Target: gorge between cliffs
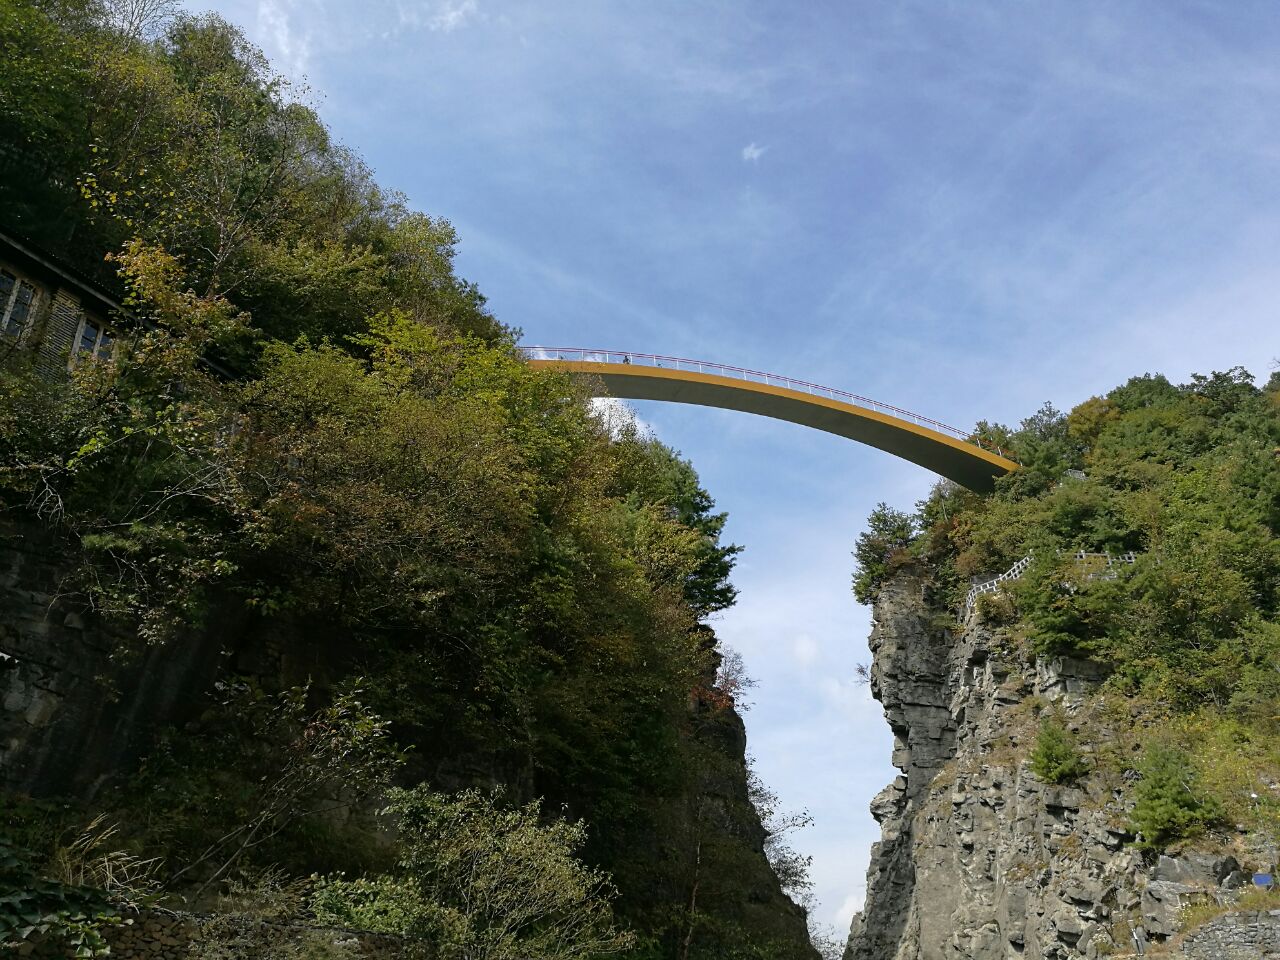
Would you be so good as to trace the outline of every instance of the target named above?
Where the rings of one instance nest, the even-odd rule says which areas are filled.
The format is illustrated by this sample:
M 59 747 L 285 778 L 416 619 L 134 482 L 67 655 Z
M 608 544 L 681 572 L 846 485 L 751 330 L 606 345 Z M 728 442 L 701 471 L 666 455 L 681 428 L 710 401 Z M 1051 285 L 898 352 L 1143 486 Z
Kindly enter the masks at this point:
M 1058 960 L 1130 956 L 1280 960 L 1280 370 L 1267 291 L 1265 205 L 1206 189 L 1275 183 L 1268 92 L 1275 55 L 1244 17 L 1222 17 L 1243 39 L 1227 57 L 1200 7 L 1162 33 L 1173 73 L 1198 49 L 1217 81 L 1167 85 L 1164 66 L 1142 73 L 1154 96 L 1135 96 L 1128 37 L 1160 30 L 1160 17 L 1081 14 L 1048 32 L 1037 7 L 1017 38 L 963 4 L 789 6 L 586 4 L 562 11 L 479 0 L 260 2 L 253 27 L 183 0 L 20 0 L 0 3 L 0 770 L 0 960 Z M 800 651 L 794 617 L 828 574 L 844 607 L 802 638 L 838 637 L 852 596 L 874 612 L 868 680 L 892 731 L 898 776 L 878 794 L 865 904 L 846 936 L 815 930 L 809 858 L 788 847 L 785 783 L 764 784 L 749 760 L 742 690 Z M 1050 73 L 1078 51 L 1040 56 L 1040 41 L 1091 41 L 1118 67 L 1084 97 Z M 728 613 L 753 576 L 782 614 L 752 623 L 759 666 L 735 658 Z M 807 661 L 788 710 L 848 680 Z M 1104 91 L 1123 106 L 1063 130 L 1057 121 Z M 1209 263 L 1220 258 L 1172 310 L 1151 296 Z M 328 96 L 345 128 L 372 138 L 368 161 L 319 112 Z M 1230 137 L 1218 120 L 1232 84 L 1247 88 Z M 299 71 L 312 52 L 330 80 L 312 96 Z M 285 42 L 286 70 L 254 43 L 264 33 Z M 670 419 L 619 404 L 627 397 L 681 411 Z M 1122 156 L 1149 138 L 1161 154 Z

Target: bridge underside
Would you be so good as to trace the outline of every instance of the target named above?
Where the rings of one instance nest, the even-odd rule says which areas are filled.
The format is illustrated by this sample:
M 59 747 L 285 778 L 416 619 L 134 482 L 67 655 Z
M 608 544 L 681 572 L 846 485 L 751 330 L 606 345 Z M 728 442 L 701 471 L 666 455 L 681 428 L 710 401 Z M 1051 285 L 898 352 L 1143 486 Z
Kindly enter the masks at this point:
M 706 373 L 614 363 L 531 359 L 531 366 L 582 374 L 599 380 L 605 395 L 623 399 L 658 400 L 742 411 L 795 423 L 873 446 L 921 466 L 976 492 L 990 492 L 997 478 L 1018 468 L 1018 464 L 993 452 L 911 421 L 829 398 L 792 389 Z

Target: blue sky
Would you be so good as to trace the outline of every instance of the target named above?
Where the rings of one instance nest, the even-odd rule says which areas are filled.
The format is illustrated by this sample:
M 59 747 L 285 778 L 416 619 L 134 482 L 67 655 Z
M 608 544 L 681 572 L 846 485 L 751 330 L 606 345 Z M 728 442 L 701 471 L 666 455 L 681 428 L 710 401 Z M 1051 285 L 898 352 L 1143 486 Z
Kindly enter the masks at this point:
M 1265 375 L 1280 349 L 1280 6 L 1267 2 L 758 2 L 406 0 L 216 0 L 204 4 L 240 24 L 286 74 L 306 78 L 322 115 L 375 169 L 380 180 L 460 230 L 459 270 L 487 293 L 495 313 L 532 343 L 604 347 L 720 360 L 841 387 L 965 427 L 982 418 L 1015 423 L 1048 399 L 1064 409 L 1137 373 L 1160 370 L 1174 379 L 1238 364 Z M 809 808 L 819 821 L 796 844 L 813 855 L 821 920 L 843 928 L 861 900 L 869 845 L 878 833 L 866 803 L 891 777 L 889 731 L 852 669 L 866 654 L 869 615 L 849 595 L 850 547 L 876 500 L 910 506 L 933 482 L 923 470 L 824 434 L 722 411 L 638 403 L 639 416 L 692 459 L 730 519 L 729 536 L 746 546 L 736 577 L 741 601 L 717 626 L 760 680 L 747 726 L 760 771 L 790 805 Z

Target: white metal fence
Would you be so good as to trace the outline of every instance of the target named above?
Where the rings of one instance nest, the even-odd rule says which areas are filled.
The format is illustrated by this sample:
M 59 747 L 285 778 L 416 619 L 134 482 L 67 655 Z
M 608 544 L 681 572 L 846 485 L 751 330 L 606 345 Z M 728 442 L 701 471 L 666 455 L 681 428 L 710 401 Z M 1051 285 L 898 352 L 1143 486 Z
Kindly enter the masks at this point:
M 1071 556 L 1078 568 L 1086 568 L 1085 580 L 1115 580 L 1120 574 L 1119 564 L 1134 564 L 1138 556 L 1133 550 L 1115 556 L 1107 552 L 1096 553 L 1079 550 Z M 987 581 L 973 585 L 967 593 L 964 610 L 965 619 L 970 615 L 980 595 L 997 591 L 1003 583 L 1020 578 L 1031 564 L 1034 554 L 1029 553 L 1003 573 Z

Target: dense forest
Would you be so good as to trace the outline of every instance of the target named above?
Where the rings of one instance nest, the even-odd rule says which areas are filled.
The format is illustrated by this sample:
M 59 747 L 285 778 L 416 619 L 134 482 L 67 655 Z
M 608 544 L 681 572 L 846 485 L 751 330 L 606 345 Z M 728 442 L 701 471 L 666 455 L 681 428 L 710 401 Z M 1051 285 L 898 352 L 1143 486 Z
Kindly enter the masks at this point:
M 130 902 L 259 913 L 406 934 L 441 956 L 531 959 L 620 954 L 642 957 L 810 957 L 802 912 L 784 899 L 762 852 L 766 843 L 789 891 L 804 893 L 804 862 L 778 841 L 783 819 L 767 789 L 746 779 L 733 694 L 743 677 L 724 670 L 708 618 L 734 601 L 729 577 L 738 548 L 720 539 L 725 520 L 685 459 L 633 428 L 601 423 L 582 384 L 522 364 L 513 331 L 490 313 L 478 288 L 454 273 L 455 232 L 385 188 L 232 24 L 157 0 L 0 0 L 0 225 L 112 292 L 126 307 L 113 360 L 79 363 L 69 380 L 42 379 L 10 344 L 0 363 L 0 507 L 9 519 L 50 530 L 77 560 L 63 592 L 111 632 L 119 662 L 211 633 L 254 670 L 225 670 L 186 721 L 158 730 L 134 765 L 84 797 L 3 797 L 0 830 L 0 936 L 11 939 L 71 938 L 86 956 L 105 949 L 97 930 Z M 242 636 L 271 636 L 306 653 L 283 660 L 243 648 Z
M 1160 375 L 1142 375 L 1065 413 L 1047 405 L 1014 430 L 983 423 L 978 432 L 1017 454 L 1023 468 L 998 481 L 996 494 L 983 498 L 944 483 L 910 513 L 880 504 L 856 547 L 855 594 L 867 602 L 903 564 L 927 570 L 939 601 L 960 615 L 971 581 L 993 577 L 1029 556 L 1028 569 L 1003 590 L 978 596 L 975 615 L 1005 640 L 1037 657 L 1071 656 L 1100 663 L 1110 676 L 1094 698 L 1094 722 L 1071 732 L 1047 709 L 1028 758 L 1035 773 L 1055 783 L 1103 777 L 1131 801 L 1131 828 L 1146 849 L 1163 850 L 1189 841 L 1228 843 L 1233 835 L 1280 836 L 1280 473 L 1280 373 L 1274 373 L 1261 389 L 1249 372 L 1237 367 L 1176 385 Z M 1132 559 L 1099 568 L 1097 554 Z

